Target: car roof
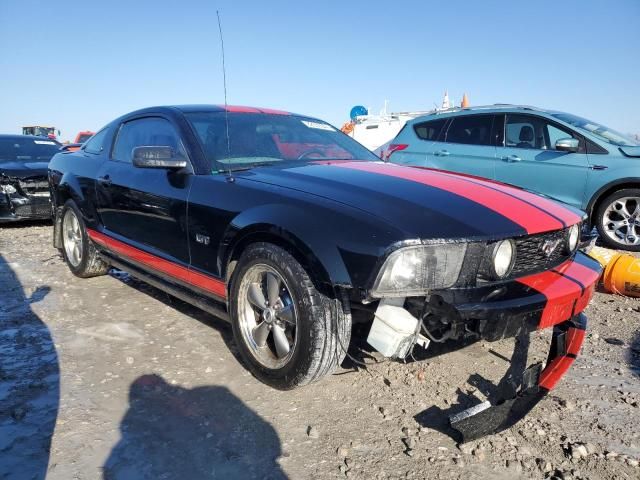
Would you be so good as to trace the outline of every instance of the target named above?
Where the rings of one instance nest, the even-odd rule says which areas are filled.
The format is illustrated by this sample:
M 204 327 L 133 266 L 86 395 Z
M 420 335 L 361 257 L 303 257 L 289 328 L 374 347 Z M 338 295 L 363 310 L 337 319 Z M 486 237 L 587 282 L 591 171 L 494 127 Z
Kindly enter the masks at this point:
M 290 112 L 274 109 L 258 107 L 231 105 L 223 105 L 201 104 L 189 104 L 187 105 L 170 105 L 150 107 L 134 111 L 127 114 L 124 116 L 137 115 L 147 113 L 156 113 L 160 112 L 171 113 L 179 112 L 184 113 L 221 112 L 226 111 L 232 113 L 262 113 L 267 114 L 296 115 Z
M 549 115 L 558 114 L 563 112 L 526 105 L 522 105 L 498 103 L 498 104 L 478 106 L 468 107 L 463 108 L 459 107 L 454 107 L 446 110 L 436 111 L 429 114 L 423 115 L 412 120 L 411 123 L 428 120 L 428 119 L 445 118 L 476 113 L 480 114 L 485 113 L 506 113 L 513 112 L 536 113 Z

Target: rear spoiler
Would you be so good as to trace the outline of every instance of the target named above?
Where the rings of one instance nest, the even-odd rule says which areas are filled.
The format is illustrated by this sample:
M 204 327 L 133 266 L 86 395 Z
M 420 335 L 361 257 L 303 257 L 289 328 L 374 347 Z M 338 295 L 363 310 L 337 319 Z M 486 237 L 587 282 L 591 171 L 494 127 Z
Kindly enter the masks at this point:
M 630 157 L 640 157 L 640 146 L 620 146 L 619 148 L 620 150 L 625 156 Z

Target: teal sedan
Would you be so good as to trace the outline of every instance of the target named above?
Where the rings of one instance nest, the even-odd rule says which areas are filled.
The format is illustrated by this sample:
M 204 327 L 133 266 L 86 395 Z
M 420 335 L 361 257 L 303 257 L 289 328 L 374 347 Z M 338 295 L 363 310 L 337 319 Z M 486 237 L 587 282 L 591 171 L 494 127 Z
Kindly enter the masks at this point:
M 413 119 L 407 123 L 383 153 L 383 160 L 406 165 L 447 170 L 479 176 L 514 185 L 543 194 L 584 210 L 588 213 L 591 226 L 596 226 L 604 243 L 613 248 L 640 251 L 640 143 L 601 124 L 570 114 L 524 106 L 494 105 L 438 112 Z

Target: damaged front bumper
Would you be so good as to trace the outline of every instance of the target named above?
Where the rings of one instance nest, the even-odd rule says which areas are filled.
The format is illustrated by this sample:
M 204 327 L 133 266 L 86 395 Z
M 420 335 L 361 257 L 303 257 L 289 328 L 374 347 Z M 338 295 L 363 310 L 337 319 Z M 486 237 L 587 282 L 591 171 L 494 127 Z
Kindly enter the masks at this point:
M 51 207 L 49 190 L 46 178 L 24 179 L 9 179 L 3 178 L 0 184 L 0 223 L 28 220 L 31 219 L 46 219 L 51 218 Z
M 516 338 L 516 346 L 508 372 L 493 393 L 495 397 L 463 411 L 450 410 L 450 424 L 458 433 L 464 442 L 508 428 L 519 420 L 552 389 L 569 368 L 578 354 L 585 334 L 586 318 L 582 312 L 587 307 L 601 273 L 600 264 L 579 251 L 574 257 L 552 269 L 504 283 L 465 289 L 453 289 L 436 292 L 426 298 L 408 298 L 404 300 L 405 314 L 414 319 L 415 331 L 410 333 L 410 328 L 401 333 L 413 345 L 421 339 L 433 342 L 474 338 L 492 342 L 506 338 Z M 526 368 L 530 334 L 534 331 L 553 327 L 552 343 L 546 365 L 539 364 Z M 398 315 L 391 318 L 386 311 L 391 311 L 389 302 L 381 300 L 372 328 L 373 332 L 380 333 L 380 324 L 384 323 L 387 330 L 395 333 Z M 395 338 L 391 350 L 398 345 L 396 356 L 402 357 L 409 351 L 402 339 Z M 379 335 L 374 340 L 381 344 Z
M 514 371 L 514 363 L 505 377 L 506 381 L 499 390 L 501 394 L 497 397 L 450 416 L 449 421 L 451 426 L 458 434 L 458 441 L 463 443 L 505 430 L 520 421 L 545 396 L 550 392 L 569 369 L 579 353 L 586 334 L 587 318 L 583 313 L 555 326 L 548 358 L 545 367 L 540 362 L 527 368 L 518 375 Z M 513 352 L 515 357 L 527 356 L 523 346 L 519 345 L 520 351 Z

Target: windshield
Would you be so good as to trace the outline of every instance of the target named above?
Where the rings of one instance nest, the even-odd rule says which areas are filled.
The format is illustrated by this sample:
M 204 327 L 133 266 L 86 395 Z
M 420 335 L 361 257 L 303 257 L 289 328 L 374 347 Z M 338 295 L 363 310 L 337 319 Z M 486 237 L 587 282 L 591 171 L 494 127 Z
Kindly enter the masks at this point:
M 49 161 L 51 157 L 59 151 L 59 144 L 51 140 L 15 137 L 3 138 L 0 137 L 0 160 L 5 161 L 22 161 L 26 162 L 41 161 Z
M 213 173 L 230 170 L 238 170 L 285 161 L 296 161 L 301 162 L 323 160 L 379 160 L 370 151 L 352 139 L 325 122 L 310 118 L 291 115 L 248 113 L 203 112 L 201 113 L 186 113 L 186 117 L 193 127 L 200 141 Z M 226 119 L 228 115 L 229 134 L 227 139 Z
M 630 137 L 600 124 L 574 115 L 562 113 L 553 114 L 553 116 L 574 126 L 575 127 L 591 134 L 604 141 L 617 146 L 638 146 L 640 143 L 634 140 Z
M 77 143 L 84 143 L 90 138 L 94 135 L 92 134 L 80 134 L 77 139 Z

